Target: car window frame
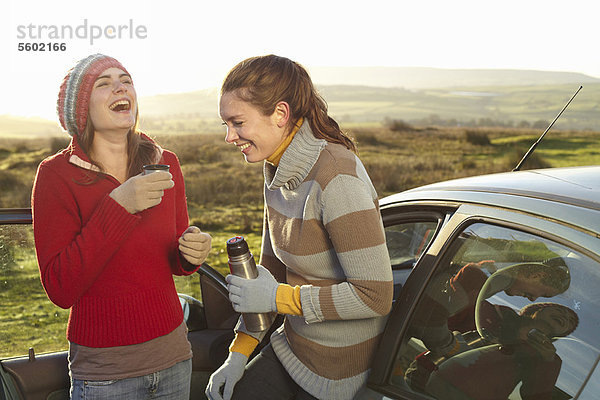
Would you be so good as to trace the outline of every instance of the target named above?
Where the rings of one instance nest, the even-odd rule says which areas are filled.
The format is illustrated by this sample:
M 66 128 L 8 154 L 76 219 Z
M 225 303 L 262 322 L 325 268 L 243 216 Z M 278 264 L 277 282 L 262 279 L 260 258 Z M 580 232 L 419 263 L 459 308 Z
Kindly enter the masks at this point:
M 215 292 L 227 293 L 225 278 L 208 264 L 204 263 L 199 268 L 197 273 L 185 276 L 173 276 L 174 280 L 185 280 L 189 281 L 189 285 L 197 285 L 198 290 L 201 290 L 202 282 L 202 275 L 208 277 L 206 285 L 210 284 Z M 0 226 L 5 226 L 20 225 L 32 230 L 33 228 L 32 208 L 19 207 L 21 208 L 0 208 Z M 184 312 L 189 311 L 189 305 L 194 303 L 204 304 L 203 296 L 191 297 L 197 294 L 187 288 L 182 288 L 183 290 L 178 289 L 178 293 Z M 226 311 L 227 305 L 218 304 L 213 311 L 211 308 L 208 316 L 202 316 L 209 318 L 211 325 L 215 325 L 222 324 L 227 327 Z M 53 349 L 49 351 L 42 351 L 42 353 L 62 353 L 68 350 L 66 347 Z M 15 353 L 1 359 L 4 360 L 26 356 L 26 353 Z M 186 316 L 185 323 L 189 323 Z M 192 330 L 189 325 L 187 330 Z M 67 322 L 65 320 L 65 330 Z M 48 303 L 51 300 L 47 299 Z
M 0 208 L 0 225 L 17 224 L 21 224 L 25 225 L 32 224 L 32 215 L 31 208 Z
M 421 204 L 417 205 L 410 203 L 395 203 L 382 206 L 380 211 L 382 218 L 384 228 L 414 222 L 436 222 L 436 228 L 433 234 L 432 238 L 422 252 L 421 256 L 427 253 L 428 248 L 432 244 L 443 227 L 458 208 L 459 204 L 451 204 L 447 203 L 439 204 Z M 420 261 L 417 258 L 415 265 Z
M 594 392 L 595 388 L 592 386 L 588 386 L 587 383 L 591 381 L 596 383 L 600 378 L 600 367 L 598 367 L 600 360 L 600 355 L 597 356 L 594 366 L 591 370 L 591 373 L 585 378 L 584 383 L 580 389 L 573 398 L 579 399 L 582 394 L 590 393 L 593 395 L 597 395 L 597 391 Z M 597 383 L 596 386 L 600 386 L 600 383 Z M 596 377 L 596 381 L 593 380 L 594 377 Z
M 383 336 L 375 356 L 367 387 L 390 396 L 412 396 L 409 398 L 432 399 L 429 396 L 406 390 L 392 384 L 391 379 L 396 357 L 412 316 L 427 286 L 439 267 L 440 262 L 451 248 L 458 236 L 470 225 L 477 223 L 486 223 L 510 229 L 514 229 L 550 240 L 578 251 L 600 264 L 600 248 L 598 248 L 598 236 L 586 230 L 542 216 L 505 208 L 472 204 L 461 204 L 442 225 L 424 253 L 416 264 L 394 305 Z M 589 237 L 589 242 L 595 244 L 588 248 L 578 243 L 586 242 L 585 237 Z M 584 381 L 585 383 L 595 371 L 592 367 Z M 576 237 L 582 242 L 575 242 Z
M 386 228 L 411 223 L 416 223 L 433 222 L 437 224 L 433 234 L 432 238 L 420 254 L 425 254 L 429 245 L 433 241 L 440 230 L 443 223 L 446 219 L 447 215 L 436 210 L 428 211 L 420 210 L 418 211 L 411 211 L 401 214 L 389 214 L 383 218 L 384 229 Z M 409 269 L 409 267 L 405 267 L 403 268 L 395 268 L 398 269 Z M 415 262 L 418 262 L 418 258 Z

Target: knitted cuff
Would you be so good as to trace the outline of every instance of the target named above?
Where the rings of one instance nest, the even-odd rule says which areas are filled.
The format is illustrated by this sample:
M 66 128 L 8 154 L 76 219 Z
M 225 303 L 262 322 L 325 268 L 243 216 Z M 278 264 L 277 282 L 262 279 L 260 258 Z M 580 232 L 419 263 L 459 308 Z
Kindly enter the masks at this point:
M 319 298 L 320 287 L 318 287 L 311 285 L 302 285 L 301 288 L 301 298 L 303 314 L 304 319 L 307 324 L 322 322 L 324 321 L 324 316 L 320 309 Z
M 117 243 L 125 239 L 131 232 L 134 228 L 141 220 L 140 216 L 129 214 L 124 208 L 107 194 L 102 200 L 90 220 L 97 224 L 107 239 Z
M 279 284 L 276 294 L 276 298 L 277 312 L 281 314 L 286 314 L 290 315 L 303 316 L 300 291 L 300 286 L 293 287 L 287 284 Z
M 229 348 L 229 352 L 237 352 L 249 357 L 252 353 L 258 344 L 258 340 L 251 336 L 243 332 L 237 332 L 236 335 Z

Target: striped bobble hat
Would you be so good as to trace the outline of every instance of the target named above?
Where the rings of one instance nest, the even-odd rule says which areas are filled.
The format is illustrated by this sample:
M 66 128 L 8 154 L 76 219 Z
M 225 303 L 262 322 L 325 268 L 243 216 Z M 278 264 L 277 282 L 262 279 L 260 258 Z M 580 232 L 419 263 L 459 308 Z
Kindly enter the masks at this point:
M 113 58 L 102 54 L 93 54 L 81 60 L 68 72 L 63 81 L 60 88 L 57 104 L 57 112 L 62 127 L 72 136 L 76 134 L 81 134 L 84 130 L 87 122 L 90 97 L 94 82 L 100 74 L 108 68 L 115 67 L 127 72 L 120 62 Z

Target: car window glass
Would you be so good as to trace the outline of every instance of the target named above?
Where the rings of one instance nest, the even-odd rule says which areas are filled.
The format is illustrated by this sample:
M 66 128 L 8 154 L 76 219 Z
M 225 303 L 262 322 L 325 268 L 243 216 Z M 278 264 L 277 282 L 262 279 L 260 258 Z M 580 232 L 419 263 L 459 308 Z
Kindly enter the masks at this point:
M 66 328 L 69 312 L 51 303 L 47 297 L 41 284 L 35 251 L 32 226 L 28 224 L 11 224 L 9 225 L 0 225 L 0 344 L 0 358 L 26 355 L 32 346 L 37 353 L 65 350 L 69 347 L 66 338 Z M 175 277 L 177 291 L 200 299 L 198 276 L 194 274 L 187 277 Z
M 403 222 L 385 227 L 386 241 L 393 269 L 412 268 L 418 259 L 425 250 L 433 237 L 438 223 L 437 221 L 420 221 L 418 222 Z
M 437 399 L 470 398 L 474 399 L 495 398 L 523 399 L 534 398 L 571 398 L 580 390 L 600 353 L 600 338 L 596 332 L 600 322 L 597 311 L 600 304 L 597 288 L 600 284 L 600 266 L 598 262 L 566 246 L 532 234 L 479 222 L 466 228 L 452 243 L 425 289 L 412 316 L 398 353 L 391 384 L 407 390 L 425 393 Z
M 48 299 L 41 285 L 35 253 L 32 225 L 1 225 L 0 230 L 0 295 L 0 341 L 4 344 L 0 349 L 0 357 L 14 356 L 27 354 L 29 348 L 34 347 L 37 353 L 61 350 L 66 349 L 67 345 L 65 337 L 66 324 L 68 317 L 68 310 L 64 310 L 52 304 Z
M 413 268 L 420 256 L 424 253 L 434 236 L 438 224 L 438 220 L 434 221 L 413 221 L 395 222 L 385 227 L 386 243 L 390 257 L 393 272 L 394 290 L 393 297 L 396 299 Z

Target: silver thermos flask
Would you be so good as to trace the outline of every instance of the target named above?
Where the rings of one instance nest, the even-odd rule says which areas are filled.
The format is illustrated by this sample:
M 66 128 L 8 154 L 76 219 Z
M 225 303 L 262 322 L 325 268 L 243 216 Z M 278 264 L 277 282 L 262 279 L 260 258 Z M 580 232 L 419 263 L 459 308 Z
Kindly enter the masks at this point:
M 235 236 L 226 241 L 227 247 L 228 261 L 230 272 L 234 275 L 247 279 L 255 279 L 258 275 L 256 264 L 253 256 L 248 247 L 246 240 L 241 236 Z M 242 316 L 247 330 L 253 332 L 259 332 L 269 328 L 275 316 L 275 313 L 243 313 Z

